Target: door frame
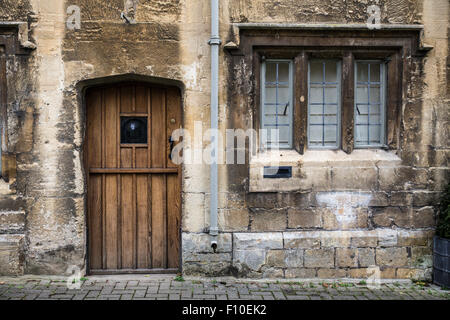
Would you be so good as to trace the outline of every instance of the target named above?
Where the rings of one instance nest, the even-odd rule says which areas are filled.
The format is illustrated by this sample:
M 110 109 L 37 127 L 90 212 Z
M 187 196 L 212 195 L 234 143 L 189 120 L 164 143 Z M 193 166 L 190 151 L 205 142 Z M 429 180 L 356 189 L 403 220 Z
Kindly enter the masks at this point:
M 180 238 L 179 263 L 179 270 L 161 269 L 128 270 L 128 269 L 97 271 L 91 274 L 89 256 L 89 244 L 88 205 L 88 173 L 85 167 L 84 157 L 86 144 L 87 115 L 86 96 L 87 90 L 94 88 L 111 87 L 116 85 L 137 84 L 144 84 L 153 87 L 166 88 L 170 87 L 178 89 L 180 93 L 181 125 L 184 129 L 184 103 L 185 85 L 180 81 L 171 79 L 132 74 L 124 74 L 122 75 L 101 77 L 80 81 L 76 86 L 78 94 L 77 98 L 78 102 L 80 118 L 80 130 L 82 135 L 82 139 L 80 159 L 83 174 L 84 196 L 84 217 L 85 239 L 85 266 L 86 274 L 104 275 L 119 274 L 171 274 L 181 272 L 183 268 L 182 261 L 182 250 L 183 246 L 182 235 L 184 204 L 180 193 L 180 225 L 179 234 Z M 184 188 L 184 162 L 179 167 L 180 192 L 182 193 Z

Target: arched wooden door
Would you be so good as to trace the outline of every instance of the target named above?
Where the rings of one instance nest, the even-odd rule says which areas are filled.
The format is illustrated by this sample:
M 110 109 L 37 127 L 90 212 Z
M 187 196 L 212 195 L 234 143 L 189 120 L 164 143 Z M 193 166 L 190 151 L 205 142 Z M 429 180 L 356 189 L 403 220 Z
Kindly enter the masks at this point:
M 86 112 L 87 120 L 84 156 L 88 187 L 88 238 L 89 270 L 91 274 L 112 273 L 168 273 L 178 271 L 180 259 L 181 183 L 181 169 L 169 159 L 171 145 L 170 138 L 173 131 L 181 126 L 181 97 L 178 89 L 152 86 L 134 83 L 89 89 L 86 94 Z

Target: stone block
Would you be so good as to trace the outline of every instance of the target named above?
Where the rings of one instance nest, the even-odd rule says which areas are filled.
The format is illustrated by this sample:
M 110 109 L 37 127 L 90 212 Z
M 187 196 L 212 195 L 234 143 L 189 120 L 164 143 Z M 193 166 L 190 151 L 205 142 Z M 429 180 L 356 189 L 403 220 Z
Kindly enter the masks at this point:
M 363 208 L 341 207 L 343 208 L 330 209 L 322 210 L 323 228 L 327 230 L 345 230 L 360 229 L 364 229 L 368 227 L 369 219 L 368 208 Z
M 271 210 L 251 209 L 251 216 L 250 231 L 283 231 L 287 228 L 286 214 L 286 210 L 282 209 L 283 210 Z
M 5 212 L 0 212 L 0 233 L 20 233 L 24 231 L 25 223 L 25 212 L 21 211 L 9 211 Z
M 309 209 L 298 209 L 288 209 L 288 228 L 295 229 L 305 229 L 322 228 L 322 223 L 320 213 L 320 211 L 313 210 Z
M 426 189 L 428 184 L 428 173 L 426 169 L 420 168 L 416 168 L 404 166 L 399 166 L 397 167 L 379 167 L 379 188 L 384 191 L 397 191 L 419 189 Z
M 378 275 L 379 273 L 379 268 L 351 268 L 353 269 L 348 269 L 348 275 L 350 278 L 363 279 L 368 279 L 374 276 L 377 272 L 378 269 Z
M 394 266 L 398 267 L 407 266 L 409 262 L 407 249 L 404 247 L 394 247 L 390 248 L 376 248 L 376 264 L 379 266 L 394 267 Z
M 430 170 L 430 174 L 431 182 L 430 186 L 432 190 L 441 192 L 442 191 L 446 188 L 450 179 L 450 169 L 446 168 L 431 168 Z
M 406 207 L 412 205 L 413 199 L 413 194 L 410 192 L 399 191 L 401 192 L 391 192 L 390 196 L 389 203 L 390 206 L 401 207 Z
M 270 268 L 262 267 L 261 271 L 262 273 L 262 278 L 276 278 L 276 279 L 285 277 L 284 276 L 284 274 L 283 269 L 279 268 Z
M 411 220 L 412 227 L 417 228 L 421 228 L 434 227 L 436 224 L 436 217 L 434 208 L 430 206 L 426 207 L 412 210 L 412 216 Z
M 350 244 L 351 238 L 355 231 L 324 231 L 320 233 L 321 245 L 322 248 L 345 248 L 350 247 Z
M 371 197 L 368 205 L 371 207 L 381 207 L 388 206 L 389 204 L 389 198 L 388 193 L 384 192 L 372 192 L 371 195 Z
M 24 235 L 11 235 L 8 234 L 4 235 L 0 235 L 0 276 L 18 276 L 23 275 L 24 271 Z
M 357 267 L 358 265 L 358 254 L 357 249 L 351 248 L 336 248 L 336 266 L 339 267 Z
M 281 232 L 268 232 L 264 233 L 233 233 L 233 244 L 235 250 L 262 249 L 283 249 L 283 236 Z
M 388 207 L 384 208 L 379 208 L 373 209 L 372 214 L 372 222 L 375 227 L 390 227 L 395 226 L 405 228 L 411 227 L 411 222 L 409 212 L 410 209 L 405 207 Z
M 305 268 L 295 268 L 293 269 L 286 269 L 285 272 L 285 278 L 299 278 L 308 279 L 315 278 L 316 276 L 316 271 L 315 269 Z
M 246 201 L 249 208 L 258 208 L 271 209 L 275 209 L 280 207 L 280 199 L 282 198 L 282 194 L 275 192 L 257 193 L 253 193 L 253 192 L 247 194 Z
M 195 253 L 183 251 L 183 263 L 188 262 L 213 263 L 211 262 L 223 262 L 227 261 L 231 263 L 232 257 L 231 253 Z
M 183 195 L 184 211 L 182 217 L 182 225 L 183 231 L 190 232 L 202 232 L 206 229 L 205 218 L 205 194 L 201 193 L 184 193 Z
M 326 191 L 331 189 L 331 176 L 330 169 L 326 166 L 318 166 L 316 167 L 302 167 L 301 169 L 300 178 L 298 182 L 298 187 L 299 185 L 300 190 Z
M 425 246 L 431 243 L 434 233 L 434 231 L 410 231 L 400 230 L 398 233 L 398 245 L 401 246 Z
M 433 263 L 432 248 L 427 246 L 425 247 L 412 247 L 411 250 L 411 257 L 410 262 L 411 266 L 424 269 L 425 268 L 431 268 L 433 265 Z
M 432 270 L 431 268 L 427 269 L 409 268 L 397 268 L 396 273 L 396 278 L 401 279 L 421 280 L 422 281 L 430 281 L 432 277 Z
M 334 267 L 334 249 L 311 249 L 309 250 L 305 250 L 304 259 L 304 265 L 305 267 L 309 267 L 316 268 L 314 267 L 330 268 Z
M 68 266 L 75 265 L 83 269 L 86 250 L 85 244 L 86 234 L 86 229 L 81 221 L 85 221 L 85 197 L 66 197 L 62 198 L 56 197 L 38 197 L 28 212 L 27 210 L 27 248 L 25 258 L 25 273 L 36 274 L 44 274 L 48 275 L 53 274 L 61 275 L 66 273 Z
M 440 193 L 438 192 L 418 191 L 414 191 L 412 195 L 412 205 L 415 207 L 435 206 L 439 203 L 440 199 Z
M 306 231 L 304 232 L 283 232 L 284 242 L 284 247 L 287 249 L 299 249 L 297 248 L 313 249 L 320 248 L 321 243 L 320 238 L 320 232 L 310 232 Z
M 397 231 L 389 229 L 380 229 L 382 230 L 377 229 L 378 241 L 378 246 L 383 247 L 390 247 L 397 246 L 398 242 L 398 235 Z
M 375 266 L 375 249 L 369 248 L 358 248 L 358 261 L 359 267 L 371 267 Z
M 203 262 L 189 262 L 183 263 L 183 274 L 191 276 L 226 276 L 230 275 L 231 262 L 227 261 L 222 261 L 218 262 L 211 262 L 207 263 Z
M 293 250 L 285 250 L 285 266 L 289 268 L 299 268 L 303 266 L 304 254 L 304 250 L 300 249 L 295 249 Z
M 342 268 L 335 269 L 325 268 L 319 268 L 317 271 L 317 277 L 323 279 L 339 279 L 347 277 L 347 270 Z
M 286 262 L 285 261 L 286 255 L 286 251 L 284 250 L 269 250 L 266 255 L 266 265 L 272 267 L 285 267 Z
M 218 217 L 218 225 L 220 230 L 224 232 L 237 231 L 248 231 L 249 223 L 249 214 L 248 209 L 242 209 L 236 208 L 238 209 L 223 209 L 219 210 Z
M 290 192 L 288 193 L 283 193 L 282 196 L 280 206 L 284 207 L 288 207 L 298 209 L 305 209 L 313 207 L 315 207 L 317 203 L 316 201 L 315 194 L 314 192 L 303 192 L 305 193 L 297 192 Z
M 364 247 L 376 247 L 378 242 L 378 237 L 376 233 L 372 232 L 364 232 L 361 234 L 359 233 L 351 236 L 351 247 L 359 248 Z
M 249 250 L 234 250 L 233 255 L 233 265 L 238 267 L 238 269 L 250 269 L 248 270 L 259 272 L 261 268 L 265 263 L 266 259 L 266 250 L 262 249 L 253 249 Z
M 377 169 L 374 167 L 333 167 L 331 177 L 331 186 L 332 190 L 377 190 Z
M 211 247 L 211 236 L 206 233 L 190 233 L 182 232 L 182 248 L 183 252 L 192 253 L 212 253 L 213 249 Z M 232 248 L 232 238 L 231 233 L 220 233 L 217 238 L 217 245 L 216 252 L 219 253 L 227 252 L 231 252 Z

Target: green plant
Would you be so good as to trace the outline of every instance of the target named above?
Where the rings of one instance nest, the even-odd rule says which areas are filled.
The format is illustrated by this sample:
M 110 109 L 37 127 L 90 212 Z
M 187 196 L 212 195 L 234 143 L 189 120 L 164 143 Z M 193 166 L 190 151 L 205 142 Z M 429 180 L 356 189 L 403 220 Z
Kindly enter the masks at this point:
M 177 275 L 174 279 L 176 281 L 180 282 L 184 282 L 185 281 L 183 277 L 181 275 Z
M 364 280 L 362 280 L 357 284 L 361 285 L 365 285 L 368 283 Z
M 352 287 L 355 286 L 351 283 L 339 283 L 337 284 L 341 287 Z
M 436 234 L 441 237 L 443 238 L 450 239 L 450 183 L 449 183 L 443 193 L 441 198 L 438 217 L 438 222 L 436 230 Z

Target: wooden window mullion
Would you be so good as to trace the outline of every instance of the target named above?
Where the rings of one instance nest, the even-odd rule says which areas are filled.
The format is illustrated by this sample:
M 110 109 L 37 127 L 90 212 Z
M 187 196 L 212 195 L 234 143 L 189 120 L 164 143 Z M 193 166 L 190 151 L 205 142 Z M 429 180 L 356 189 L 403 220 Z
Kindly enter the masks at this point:
M 3 146 L 7 147 L 7 87 L 6 64 L 6 51 L 4 47 L 0 46 L 0 177 L 8 178 L 8 174 L 5 169 L 2 158 Z
M 346 52 L 343 57 L 342 78 L 342 92 L 341 127 L 342 150 L 349 154 L 353 151 L 354 145 L 354 93 L 355 82 L 354 75 L 354 62 L 355 60 L 352 52 Z
M 390 60 L 386 65 L 387 80 L 386 93 L 386 135 L 385 140 L 389 149 L 393 150 L 398 148 L 398 130 L 400 123 L 399 111 L 401 107 L 401 90 L 400 92 L 401 84 L 400 69 L 401 67 L 399 62 L 400 58 L 399 53 L 397 53 L 392 56 Z
M 294 86 L 295 90 L 294 97 L 294 127 L 293 125 L 294 133 L 294 141 L 293 145 L 295 150 L 301 154 L 304 154 L 307 144 L 307 128 L 308 84 L 308 55 L 304 51 L 295 57 L 294 71 L 295 75 Z

